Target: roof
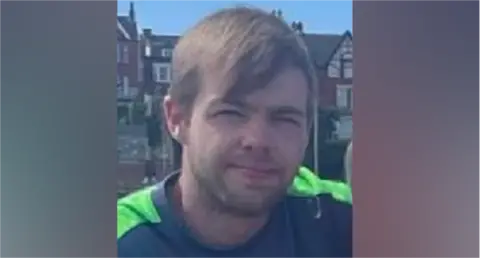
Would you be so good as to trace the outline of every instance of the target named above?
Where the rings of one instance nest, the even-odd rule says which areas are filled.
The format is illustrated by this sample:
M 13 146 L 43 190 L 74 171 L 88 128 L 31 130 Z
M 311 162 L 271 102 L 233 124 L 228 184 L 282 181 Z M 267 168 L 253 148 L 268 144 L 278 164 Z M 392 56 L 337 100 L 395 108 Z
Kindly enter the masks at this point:
M 157 46 L 161 48 L 174 48 L 180 37 L 181 36 L 171 35 L 153 35 L 149 38 L 151 39 L 154 46 Z
M 351 33 L 348 31 L 342 34 L 304 34 L 304 40 L 314 60 L 318 67 L 322 68 L 326 67 L 326 66 L 331 59 L 338 48 L 346 37 L 352 37 Z M 180 37 L 175 35 L 152 35 L 148 37 L 152 43 L 152 56 L 157 57 L 161 56 L 161 49 L 166 48 L 174 48 Z
M 315 62 L 319 67 L 324 68 L 331 59 L 334 54 L 341 44 L 346 37 L 351 37 L 351 33 L 348 31 L 342 34 L 304 34 L 304 40 L 306 44 L 309 49 L 311 55 Z
M 151 44 L 151 53 L 152 57 L 161 57 L 162 55 L 162 49 L 167 48 L 173 49 L 178 41 L 180 37 L 181 36 L 171 35 L 152 35 L 147 38 L 150 40 Z
M 137 26 L 136 22 L 131 20 L 129 16 L 117 16 L 117 34 L 122 38 L 120 39 L 129 40 L 137 40 L 138 38 L 138 33 Z

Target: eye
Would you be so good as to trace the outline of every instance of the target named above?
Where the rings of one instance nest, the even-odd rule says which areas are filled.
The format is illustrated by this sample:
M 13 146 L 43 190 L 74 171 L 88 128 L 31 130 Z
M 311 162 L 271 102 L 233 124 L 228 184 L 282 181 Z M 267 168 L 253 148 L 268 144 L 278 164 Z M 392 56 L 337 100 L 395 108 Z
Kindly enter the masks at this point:
M 224 109 L 226 110 L 221 110 L 217 112 L 217 115 L 226 116 L 238 116 L 238 117 L 243 116 L 243 115 L 240 111 L 232 109 Z
M 275 119 L 277 122 L 291 124 L 291 125 L 300 126 L 300 122 L 293 118 L 287 117 L 279 117 Z

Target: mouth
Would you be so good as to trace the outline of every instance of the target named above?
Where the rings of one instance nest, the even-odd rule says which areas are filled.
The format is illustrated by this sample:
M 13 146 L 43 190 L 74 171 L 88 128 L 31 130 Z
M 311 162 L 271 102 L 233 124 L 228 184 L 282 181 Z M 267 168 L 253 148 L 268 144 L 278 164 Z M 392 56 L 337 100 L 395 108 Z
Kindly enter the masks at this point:
M 252 179 L 260 180 L 262 179 L 266 179 L 270 178 L 276 174 L 274 168 L 264 167 L 236 165 L 229 166 L 239 172 L 244 176 L 247 178 Z

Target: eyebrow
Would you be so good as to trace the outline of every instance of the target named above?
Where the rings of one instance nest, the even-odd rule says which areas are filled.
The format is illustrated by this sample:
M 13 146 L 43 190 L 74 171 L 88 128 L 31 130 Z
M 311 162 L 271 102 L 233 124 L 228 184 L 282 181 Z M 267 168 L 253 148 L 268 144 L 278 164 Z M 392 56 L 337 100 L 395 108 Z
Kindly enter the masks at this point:
M 246 108 L 249 106 L 243 101 L 238 99 L 232 98 L 218 98 L 214 100 L 213 99 L 212 106 L 221 105 L 225 105 L 225 104 L 233 106 L 240 108 Z
M 287 115 L 291 115 L 300 117 L 304 117 L 306 116 L 305 112 L 295 107 L 291 106 L 277 106 L 279 107 L 274 107 L 270 108 L 269 112 L 275 114 Z
M 282 106 L 277 106 L 269 107 L 268 109 L 268 113 L 276 115 L 290 115 L 300 117 L 306 117 L 306 113 L 303 111 L 295 107 L 288 105 L 280 105 Z M 212 103 L 212 106 L 221 105 L 225 105 L 225 104 L 234 106 L 235 107 L 243 109 L 250 109 L 247 103 L 239 99 L 233 98 L 217 98 L 219 99 L 215 99 Z

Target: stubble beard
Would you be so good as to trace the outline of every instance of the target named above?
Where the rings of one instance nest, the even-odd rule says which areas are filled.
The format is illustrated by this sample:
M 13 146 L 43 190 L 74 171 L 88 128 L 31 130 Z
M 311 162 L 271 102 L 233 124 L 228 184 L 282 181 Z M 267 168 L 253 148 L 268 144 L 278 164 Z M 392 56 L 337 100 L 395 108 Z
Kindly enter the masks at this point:
M 194 176 L 200 191 L 201 197 L 207 205 L 219 212 L 231 214 L 240 217 L 256 217 L 263 216 L 271 211 L 272 208 L 285 196 L 287 189 L 281 189 L 271 193 L 265 193 L 260 200 L 247 196 L 242 196 L 233 192 L 228 186 L 222 174 L 216 173 L 211 171 L 207 173 L 214 173 L 209 176 L 204 173 L 206 171 L 195 171 Z

